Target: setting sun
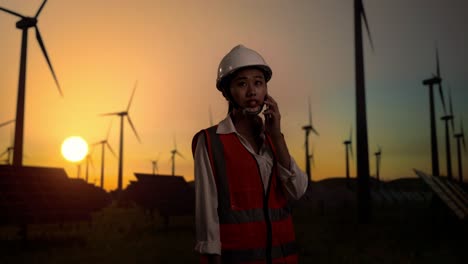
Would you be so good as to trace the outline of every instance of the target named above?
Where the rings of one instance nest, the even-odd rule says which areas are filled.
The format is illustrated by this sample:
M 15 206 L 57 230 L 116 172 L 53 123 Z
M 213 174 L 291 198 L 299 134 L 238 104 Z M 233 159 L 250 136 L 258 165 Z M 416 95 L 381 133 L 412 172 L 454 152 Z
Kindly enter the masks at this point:
M 86 141 L 82 138 L 78 136 L 72 136 L 67 138 L 66 138 L 62 144 L 61 150 L 62 154 L 66 160 L 73 162 L 78 162 L 80 161 L 87 155 L 88 151 L 88 145 Z

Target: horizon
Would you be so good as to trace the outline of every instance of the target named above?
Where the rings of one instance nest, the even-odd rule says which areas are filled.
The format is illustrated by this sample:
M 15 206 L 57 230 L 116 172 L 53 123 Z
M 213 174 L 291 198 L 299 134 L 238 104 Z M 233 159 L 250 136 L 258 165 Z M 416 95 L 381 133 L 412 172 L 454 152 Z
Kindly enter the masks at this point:
M 170 152 L 176 140 L 178 149 L 186 159 L 176 157 L 176 173 L 189 181 L 193 180 L 193 160 L 191 156 L 191 138 L 201 129 L 210 126 L 210 113 L 216 123 L 225 117 L 227 103 L 215 87 L 216 72 L 219 61 L 234 45 L 241 44 L 258 51 L 272 68 L 273 76 L 269 84 L 269 92 L 278 102 L 282 117 L 282 127 L 291 155 L 305 172 L 303 127 L 308 121 L 308 96 L 311 101 L 312 121 L 320 136 L 310 135 L 310 141 L 314 154 L 313 181 L 345 174 L 345 157 L 343 141 L 348 137 L 351 125 L 355 138 L 354 56 L 352 26 L 352 1 L 264 1 L 227 3 L 205 0 L 203 4 L 181 1 L 122 0 L 117 4 L 87 0 L 75 2 L 48 0 L 39 17 L 38 24 L 47 51 L 64 95 L 62 99 L 33 32 L 29 29 L 27 68 L 23 161 L 24 166 L 63 167 L 71 179 L 76 177 L 76 165 L 65 160 L 59 152 L 63 139 L 74 135 L 83 137 L 89 145 L 104 139 L 111 123 L 109 141 L 114 151 L 118 153 L 119 119 L 99 115 L 126 109 L 136 80 L 138 84 L 129 113 L 142 142 L 138 141 L 128 123 L 124 123 L 124 188 L 134 179 L 134 173 L 152 173 L 152 161 L 159 156 L 158 173 L 171 174 Z M 375 175 L 375 151 L 382 146 L 380 180 L 390 180 L 406 174 L 416 178 L 413 168 L 430 173 L 429 105 L 427 88 L 421 82 L 436 72 L 435 48 L 438 48 L 445 100 L 448 107 L 448 86 L 451 90 L 457 132 L 462 117 L 464 127 L 468 129 L 468 72 L 468 36 L 466 32 L 468 2 L 458 1 L 363 1 L 375 50 L 370 48 L 367 36 L 363 39 L 365 64 L 370 176 Z M 3 66 L 0 71 L 0 123 L 15 119 L 21 33 L 15 26 L 18 18 L 0 10 L 0 31 L 4 37 L 0 43 L 0 54 Z M 436 115 L 440 173 L 446 175 L 444 123 L 439 119 L 443 114 L 438 93 L 435 93 Z M 0 6 L 27 16 L 34 16 L 43 0 L 18 1 L 4 0 Z M 106 178 L 105 190 L 113 190 L 117 185 L 117 160 L 106 150 Z M 0 127 L 0 154 L 11 145 L 13 125 Z M 90 181 L 99 183 L 101 149 L 92 150 L 94 167 Z M 453 176 L 458 179 L 456 142 L 451 140 Z M 466 152 L 463 156 L 464 181 L 467 182 L 468 160 Z M 352 178 L 356 177 L 356 166 L 353 158 L 350 169 Z M 353 137 L 353 151 L 358 150 Z M 210 13 L 204 9 L 210 4 Z M 84 176 L 84 164 L 80 172 Z

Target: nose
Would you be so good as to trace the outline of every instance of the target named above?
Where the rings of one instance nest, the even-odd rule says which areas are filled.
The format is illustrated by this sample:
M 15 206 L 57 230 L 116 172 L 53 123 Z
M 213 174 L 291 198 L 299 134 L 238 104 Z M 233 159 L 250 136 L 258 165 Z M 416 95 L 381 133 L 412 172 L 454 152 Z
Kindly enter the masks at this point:
M 255 85 L 249 83 L 247 87 L 247 97 L 254 97 L 256 94 L 256 89 Z

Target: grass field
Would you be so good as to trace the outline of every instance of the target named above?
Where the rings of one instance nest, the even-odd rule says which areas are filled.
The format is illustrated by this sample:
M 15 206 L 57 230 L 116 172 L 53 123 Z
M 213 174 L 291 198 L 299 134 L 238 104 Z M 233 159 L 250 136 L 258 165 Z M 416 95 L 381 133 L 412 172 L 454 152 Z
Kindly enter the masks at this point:
M 319 210 L 314 206 L 302 206 L 294 207 L 293 213 L 296 226 L 297 239 L 300 246 L 300 263 L 468 263 L 467 253 L 468 248 L 466 223 L 462 224 L 451 218 L 439 217 L 449 212 L 442 211 L 436 214 L 427 207 L 385 207 L 373 209 L 373 223 L 365 225 L 356 224 L 355 209 L 351 206 Z M 71 223 L 60 225 L 29 226 L 29 240 L 23 243 L 17 233 L 19 228 L 12 226 L 0 227 L 0 263 L 170 263 L 197 263 L 198 257 L 193 253 L 194 240 L 193 217 L 171 217 L 169 227 L 165 230 L 162 219 L 157 214 L 152 218 L 137 207 L 120 208 L 113 205 L 95 214 L 91 222 Z

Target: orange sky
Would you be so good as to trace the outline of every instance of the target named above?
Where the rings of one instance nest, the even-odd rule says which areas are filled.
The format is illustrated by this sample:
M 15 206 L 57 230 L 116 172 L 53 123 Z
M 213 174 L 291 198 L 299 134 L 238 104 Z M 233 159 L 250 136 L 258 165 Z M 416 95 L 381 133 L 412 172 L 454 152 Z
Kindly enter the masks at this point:
M 238 1 L 232 2 L 208 1 L 151 1 L 147 0 L 91 1 L 65 1 L 49 0 L 39 18 L 39 25 L 45 44 L 63 90 L 64 98 L 60 97 L 34 35 L 30 29 L 27 67 L 24 165 L 64 167 L 70 177 L 76 177 L 76 165 L 66 161 L 60 154 L 60 145 L 67 136 L 78 135 L 93 143 L 104 139 L 111 120 L 112 128 L 109 140 L 114 150 L 118 153 L 119 123 L 118 117 L 103 117 L 98 114 L 125 110 L 136 79 L 139 84 L 129 113 L 142 140 L 141 145 L 136 139 L 128 124 L 125 123 L 124 186 L 134 179 L 133 172 L 151 173 L 151 161 L 159 156 L 159 173 L 171 174 L 170 154 L 174 138 L 185 159 L 176 158 L 176 174 L 184 176 L 188 180 L 193 180 L 193 163 L 190 147 L 192 136 L 202 128 L 209 126 L 209 106 L 216 121 L 224 118 L 227 106 L 225 100 L 215 88 L 216 69 L 220 60 L 233 46 L 241 43 L 261 52 L 274 71 L 269 86 L 270 93 L 279 103 L 283 119 L 282 125 L 291 153 L 300 166 L 304 167 L 304 134 L 300 127 L 307 122 L 307 96 L 311 97 L 313 122 L 320 135 L 311 137 L 315 158 L 314 179 L 344 175 L 344 147 L 342 143 L 348 136 L 350 126 L 354 126 L 354 72 L 352 22 L 352 1 Z M 414 1 L 364 1 L 375 47 L 374 53 L 365 42 L 370 154 L 374 153 L 380 144 L 383 148 L 381 177 L 385 179 L 414 175 L 412 168 L 430 171 L 427 89 L 420 82 L 435 72 L 434 43 L 438 42 L 443 76 L 451 86 L 456 114 L 463 113 L 465 126 L 468 126 L 468 109 L 464 106 L 468 93 L 465 85 L 468 81 L 466 18 L 467 3 L 460 1 Z M 18 19 L 0 11 L 0 59 L 0 123 L 15 118 L 21 33 L 14 25 Z M 42 0 L 2 0 L 0 6 L 28 16 L 34 15 Z M 106 165 L 106 189 L 116 188 L 117 160 L 107 152 Z M 0 153 L 11 144 L 13 126 L 0 128 Z M 439 121 L 438 129 L 441 172 L 445 174 L 444 129 Z M 98 182 L 100 170 L 100 147 L 93 151 L 94 166 L 89 179 Z M 371 174 L 375 174 L 374 155 L 370 156 Z M 355 175 L 355 166 L 352 160 L 351 175 Z M 455 157 L 455 144 L 453 140 L 452 150 Z M 468 171 L 466 156 L 463 162 Z M 439 117 L 441 109 L 437 100 Z

